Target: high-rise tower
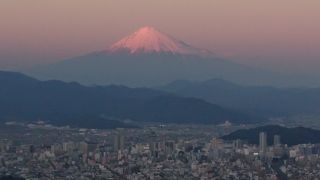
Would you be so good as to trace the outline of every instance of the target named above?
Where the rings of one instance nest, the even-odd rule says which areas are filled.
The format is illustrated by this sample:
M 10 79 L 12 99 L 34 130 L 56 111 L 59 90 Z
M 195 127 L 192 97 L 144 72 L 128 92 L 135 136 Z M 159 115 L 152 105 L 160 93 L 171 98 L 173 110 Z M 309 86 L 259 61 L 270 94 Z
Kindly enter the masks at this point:
M 123 129 L 119 129 L 121 128 L 117 129 L 117 132 L 115 136 L 114 143 L 114 151 L 117 152 L 120 150 L 123 151 L 124 147 L 124 140 Z
M 280 136 L 278 135 L 274 135 L 274 146 L 278 146 L 281 145 Z
M 266 153 L 267 145 L 267 134 L 264 132 L 260 132 L 259 135 L 259 145 L 260 153 L 264 154 Z

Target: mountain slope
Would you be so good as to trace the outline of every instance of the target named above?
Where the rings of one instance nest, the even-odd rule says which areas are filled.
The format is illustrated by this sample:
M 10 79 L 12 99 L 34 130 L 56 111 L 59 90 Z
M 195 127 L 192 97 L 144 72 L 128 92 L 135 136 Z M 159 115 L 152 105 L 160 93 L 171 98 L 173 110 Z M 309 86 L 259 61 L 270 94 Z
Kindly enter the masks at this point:
M 133 87 L 150 86 L 155 86 L 171 82 L 178 79 L 195 80 L 204 80 L 214 78 L 221 78 L 243 84 L 269 84 L 283 86 L 290 84 L 311 83 L 315 81 L 308 80 L 271 72 L 246 66 L 221 58 L 215 56 L 208 51 L 193 47 L 183 42 L 150 27 L 145 27 L 140 29 L 110 46 L 110 48 L 66 60 L 56 63 L 33 68 L 25 71 L 28 74 L 43 80 L 57 79 L 67 81 L 75 81 L 89 85 L 96 84 L 102 85 L 111 84 L 119 84 Z
M 212 79 L 212 80 L 200 82 L 182 81 L 176 81 L 158 88 L 158 89 L 179 95 L 189 97 L 201 98 L 209 102 L 213 102 L 222 106 L 241 110 L 253 113 L 262 114 L 268 116 L 280 116 L 302 114 L 310 114 L 319 113 L 320 99 L 320 89 L 316 88 L 278 88 L 262 86 L 243 86 L 222 80 L 218 79 Z
M 135 121 L 181 123 L 222 123 L 227 120 L 234 123 L 247 123 L 257 120 L 247 115 L 222 108 L 219 106 L 194 98 L 183 98 L 170 94 L 144 88 L 129 88 L 122 86 L 101 86 L 89 87 L 83 86 L 77 83 L 66 83 L 59 81 L 46 81 L 44 82 L 29 78 L 21 74 L 0 72 L 0 118 L 7 120 L 14 119 L 24 120 L 33 119 L 42 119 L 60 123 L 64 123 L 64 120 L 74 123 L 76 119 L 91 119 L 87 117 L 94 117 L 100 123 L 99 117 L 105 117 L 108 119 L 124 120 L 129 119 Z M 79 123 L 80 125 L 86 123 Z
M 256 127 L 258 128 L 239 130 L 234 132 L 228 135 L 221 137 L 222 139 L 227 140 L 235 140 L 239 139 L 247 141 L 250 144 L 259 144 L 259 133 L 262 132 L 266 132 L 267 134 L 267 141 L 268 145 L 272 145 L 273 143 L 273 139 L 274 135 L 279 135 L 281 138 L 281 142 L 282 144 L 286 144 L 290 146 L 300 144 L 305 144 L 310 143 L 314 144 L 316 143 L 320 143 L 320 131 L 308 128 L 300 127 L 292 128 L 288 128 L 280 126 L 274 125 L 267 125 L 269 126 Z

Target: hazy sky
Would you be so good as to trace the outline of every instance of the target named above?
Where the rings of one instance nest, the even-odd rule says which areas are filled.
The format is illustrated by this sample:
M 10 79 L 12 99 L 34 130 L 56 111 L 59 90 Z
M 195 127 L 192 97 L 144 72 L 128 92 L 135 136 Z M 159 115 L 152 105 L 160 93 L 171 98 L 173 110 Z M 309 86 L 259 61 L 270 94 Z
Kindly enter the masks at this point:
M 300 72 L 317 73 L 320 66 L 320 0 L 50 0 L 0 0 L 0 68 L 19 68 L 41 63 L 45 63 L 83 54 L 89 52 L 106 48 L 115 41 L 141 27 L 146 25 L 153 26 L 160 30 L 197 47 L 210 49 L 220 55 L 229 57 L 239 62 L 282 70 L 289 70 L 293 72 Z

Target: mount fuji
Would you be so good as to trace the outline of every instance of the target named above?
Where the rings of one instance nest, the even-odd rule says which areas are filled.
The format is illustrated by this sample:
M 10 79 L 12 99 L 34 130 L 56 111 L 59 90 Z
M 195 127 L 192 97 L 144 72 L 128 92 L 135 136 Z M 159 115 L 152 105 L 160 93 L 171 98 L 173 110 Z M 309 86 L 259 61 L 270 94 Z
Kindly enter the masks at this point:
M 132 54 L 147 53 L 167 53 L 179 55 L 195 55 L 206 56 L 210 55 L 210 51 L 195 48 L 182 41 L 178 40 L 171 36 L 160 32 L 154 28 L 146 26 L 146 27 L 141 28 L 132 34 L 122 39 L 111 46 L 110 52 L 121 52 L 126 51 Z
M 256 85 L 281 85 L 296 84 L 300 82 L 295 78 L 288 77 L 243 65 L 218 57 L 213 53 L 207 50 L 196 48 L 167 34 L 161 32 L 152 27 L 142 27 L 130 35 L 120 40 L 109 47 L 103 50 L 65 60 L 57 63 L 36 67 L 28 70 L 24 72 L 39 79 L 46 80 L 54 79 L 66 81 L 76 81 L 87 85 L 100 84 L 98 85 L 115 84 L 119 84 L 133 87 L 144 86 L 156 86 L 168 83 L 179 79 L 199 81 L 215 78 L 220 78 L 241 84 Z

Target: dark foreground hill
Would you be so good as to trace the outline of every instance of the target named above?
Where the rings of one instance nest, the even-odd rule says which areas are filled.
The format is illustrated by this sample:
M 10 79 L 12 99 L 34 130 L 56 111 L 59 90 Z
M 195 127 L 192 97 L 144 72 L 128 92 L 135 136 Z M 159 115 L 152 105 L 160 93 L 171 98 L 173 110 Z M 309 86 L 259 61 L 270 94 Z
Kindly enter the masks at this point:
M 228 135 L 221 137 L 222 139 L 227 140 L 233 140 L 240 139 L 246 141 L 250 144 L 259 144 L 259 133 L 262 132 L 266 132 L 267 134 L 267 141 L 268 145 L 272 145 L 273 143 L 273 139 L 274 135 L 279 135 L 281 138 L 281 142 L 282 144 L 286 144 L 290 146 L 299 144 L 316 143 L 320 143 L 320 131 L 308 128 L 300 127 L 292 128 L 288 128 L 280 126 L 274 125 L 270 125 L 266 126 L 263 126 L 251 129 L 245 129 L 236 131 Z
M 153 122 L 176 123 L 210 123 L 215 124 L 222 123 L 228 120 L 233 123 L 248 123 L 256 121 L 253 117 L 218 106 L 196 98 L 186 98 L 154 90 L 143 88 L 129 88 L 121 86 L 99 86 L 91 87 L 83 86 L 77 83 L 67 83 L 59 81 L 40 81 L 18 73 L 8 72 L 0 72 L 0 118 L 4 120 L 36 120 L 40 119 L 54 123 L 87 127 L 89 123 L 91 127 L 101 127 L 101 117 L 107 120 L 119 121 L 129 120 L 137 122 Z

